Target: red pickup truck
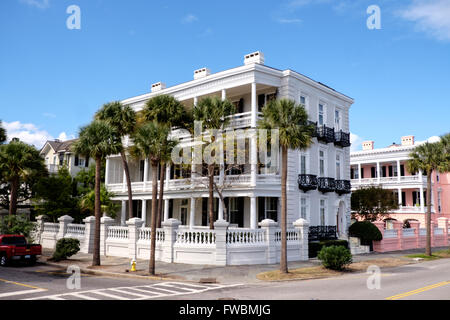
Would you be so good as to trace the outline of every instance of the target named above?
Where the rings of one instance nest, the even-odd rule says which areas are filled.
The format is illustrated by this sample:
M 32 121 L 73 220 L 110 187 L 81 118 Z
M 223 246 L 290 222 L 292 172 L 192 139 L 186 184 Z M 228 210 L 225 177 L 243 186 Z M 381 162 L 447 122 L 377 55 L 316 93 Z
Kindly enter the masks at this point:
M 11 261 L 16 260 L 25 260 L 32 264 L 36 263 L 37 256 L 42 254 L 42 249 L 41 245 L 37 244 L 27 244 L 26 238 L 22 235 L 0 235 L 0 266 L 4 266 L 8 265 Z

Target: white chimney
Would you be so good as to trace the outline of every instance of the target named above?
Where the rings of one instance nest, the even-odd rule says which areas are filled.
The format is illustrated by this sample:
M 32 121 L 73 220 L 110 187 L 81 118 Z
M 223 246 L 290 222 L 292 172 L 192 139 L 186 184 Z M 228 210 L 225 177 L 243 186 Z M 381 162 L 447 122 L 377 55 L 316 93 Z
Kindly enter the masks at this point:
M 256 63 L 260 64 L 264 64 L 264 55 L 262 52 L 258 51 L 245 55 L 244 60 L 244 64 L 246 65 Z
M 373 150 L 374 148 L 374 141 L 364 141 L 362 144 L 363 149 L 364 151 L 369 150 Z
M 159 82 L 152 84 L 151 87 L 151 92 L 155 92 L 165 89 L 166 87 L 165 83 Z
M 405 136 L 401 137 L 401 145 L 403 146 L 407 146 L 414 145 L 414 139 L 415 137 L 411 135 L 412 136 Z
M 194 71 L 194 79 L 197 79 L 205 77 L 211 74 L 211 73 L 210 69 L 206 68 L 202 68 Z

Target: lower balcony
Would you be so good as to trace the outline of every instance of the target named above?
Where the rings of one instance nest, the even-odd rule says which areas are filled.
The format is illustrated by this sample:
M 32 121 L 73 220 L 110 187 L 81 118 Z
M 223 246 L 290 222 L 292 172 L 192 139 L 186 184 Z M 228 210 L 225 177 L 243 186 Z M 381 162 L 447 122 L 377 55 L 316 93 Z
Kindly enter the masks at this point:
M 351 184 L 349 180 L 336 180 L 335 183 L 336 187 L 335 188 L 336 193 L 340 194 L 339 195 L 352 193 L 351 192 Z
M 326 143 L 331 143 L 335 141 L 335 137 L 334 128 L 330 128 L 324 125 L 317 127 L 317 139 Z
M 322 193 L 333 192 L 335 191 L 336 187 L 336 183 L 334 178 L 323 177 L 319 177 L 321 178 L 318 178 L 318 190 L 322 192 Z
M 339 130 L 341 131 L 335 132 L 335 139 L 334 144 L 338 146 L 344 147 L 348 147 L 351 146 L 350 139 L 350 134 L 342 131 L 343 130 Z
M 311 241 L 332 240 L 338 239 L 337 238 L 337 227 L 335 226 L 313 226 L 309 227 L 309 233 L 308 240 Z
M 305 192 L 317 189 L 318 185 L 317 175 L 305 174 L 299 174 L 298 177 L 298 181 L 299 189 Z

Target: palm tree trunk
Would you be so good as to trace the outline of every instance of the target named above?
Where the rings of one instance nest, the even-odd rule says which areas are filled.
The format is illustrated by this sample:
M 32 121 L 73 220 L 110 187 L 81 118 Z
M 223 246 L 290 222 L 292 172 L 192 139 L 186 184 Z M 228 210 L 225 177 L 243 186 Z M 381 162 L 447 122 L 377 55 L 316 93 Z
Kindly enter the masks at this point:
M 164 191 L 164 184 L 165 178 L 166 164 L 161 164 L 160 171 L 160 185 L 158 202 L 158 206 L 157 213 L 158 211 L 157 220 L 157 228 L 160 228 L 161 226 L 162 214 L 162 207 Z
M 209 220 L 210 230 L 214 229 L 214 213 L 213 209 L 214 199 L 213 191 L 214 173 L 214 166 L 213 164 L 208 166 L 209 186 L 209 197 L 208 201 L 209 213 Z
M 133 209 L 132 192 L 131 181 L 129 171 L 129 169 L 126 156 L 124 151 L 122 150 L 120 154 L 121 156 L 123 166 L 125 174 L 127 186 L 128 198 L 128 203 L 129 217 L 132 218 L 134 217 Z
M 16 177 L 11 180 L 11 190 L 9 206 L 9 215 L 15 215 L 17 211 L 17 203 L 19 184 L 20 182 L 18 177 Z
M 156 236 L 156 229 L 157 207 L 157 162 L 152 161 L 152 197 L 151 220 L 151 246 L 150 251 L 149 272 L 151 275 L 155 275 L 155 258 Z
M 100 266 L 100 228 L 101 210 L 100 191 L 101 177 L 100 179 L 101 165 L 101 159 L 97 157 L 96 161 L 95 182 L 95 201 L 94 205 L 95 219 L 95 225 L 94 246 L 93 259 L 92 266 Z
M 431 251 L 431 231 L 432 233 L 431 226 L 431 191 L 432 193 L 431 186 L 431 176 L 432 172 L 427 172 L 427 203 L 426 224 L 426 230 L 427 234 L 426 243 L 426 250 L 425 254 L 429 256 L 431 256 L 432 252 Z M 420 196 L 423 197 L 423 195 Z
M 288 151 L 286 146 L 282 146 L 282 157 L 281 192 L 281 246 L 280 269 L 281 273 L 288 273 L 287 256 L 287 238 L 286 234 L 287 228 L 287 196 L 286 192 L 287 178 L 287 161 Z

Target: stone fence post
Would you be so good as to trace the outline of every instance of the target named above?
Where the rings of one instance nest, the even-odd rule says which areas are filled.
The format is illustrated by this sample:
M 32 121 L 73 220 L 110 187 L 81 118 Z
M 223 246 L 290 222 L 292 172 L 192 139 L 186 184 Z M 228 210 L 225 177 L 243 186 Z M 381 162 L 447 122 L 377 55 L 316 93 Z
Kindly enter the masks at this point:
M 112 218 L 105 216 L 100 218 L 100 255 L 106 255 L 107 252 L 106 243 L 108 228 L 113 225 L 115 221 Z
M 271 219 L 265 219 L 259 223 L 260 227 L 265 230 L 265 238 L 267 246 L 267 263 L 270 264 L 275 264 L 277 260 L 277 248 L 275 244 L 275 233 L 278 226 L 278 223 Z
M 418 221 L 410 221 L 409 223 L 411 228 L 415 229 L 414 230 L 415 240 L 416 244 L 415 247 L 418 248 L 420 247 L 420 222 Z
M 403 223 L 399 221 L 393 221 L 393 225 L 395 230 L 397 230 L 397 248 L 398 250 L 402 250 L 403 246 Z
M 59 230 L 57 236 L 57 240 L 64 238 L 64 237 L 67 232 L 67 228 L 68 224 L 72 223 L 74 219 L 71 217 L 67 215 L 65 215 L 58 218 L 59 224 Z
M 137 260 L 137 242 L 139 239 L 139 230 L 142 226 L 144 222 L 139 218 L 132 218 L 125 222 L 127 223 L 128 229 L 128 241 L 129 257 L 132 259 Z
M 216 236 L 216 265 L 221 265 L 225 266 L 227 263 L 227 246 L 226 241 L 227 231 L 229 224 L 227 221 L 223 220 L 218 220 L 214 222 L 214 228 Z
M 373 224 L 378 228 L 381 233 L 382 237 L 382 240 L 380 241 L 373 241 L 373 249 L 374 251 L 383 252 L 384 250 L 383 245 L 384 237 L 385 225 L 383 221 L 374 221 Z
M 446 246 L 449 244 L 448 237 L 448 218 L 442 217 L 441 217 L 437 219 L 439 228 L 443 228 L 444 240 L 444 246 Z
M 162 261 L 170 263 L 174 262 L 174 253 L 173 248 L 176 241 L 176 237 L 178 228 L 181 223 L 178 219 L 171 218 L 161 223 L 164 231 L 164 240 L 162 248 L 163 250 Z
M 42 236 L 42 234 L 44 231 L 45 216 L 44 215 L 40 215 L 36 217 L 36 227 L 33 240 L 37 243 L 41 244 Z
M 85 225 L 84 242 L 81 248 L 80 249 L 81 252 L 86 253 L 93 253 L 94 242 L 95 232 L 95 218 L 94 216 L 90 216 L 84 219 L 83 220 L 83 221 Z
M 299 238 L 301 250 L 301 260 L 305 261 L 309 259 L 308 245 L 309 225 L 308 221 L 304 219 L 300 218 L 300 219 L 296 220 L 293 224 L 296 230 L 298 230 L 299 234 Z

